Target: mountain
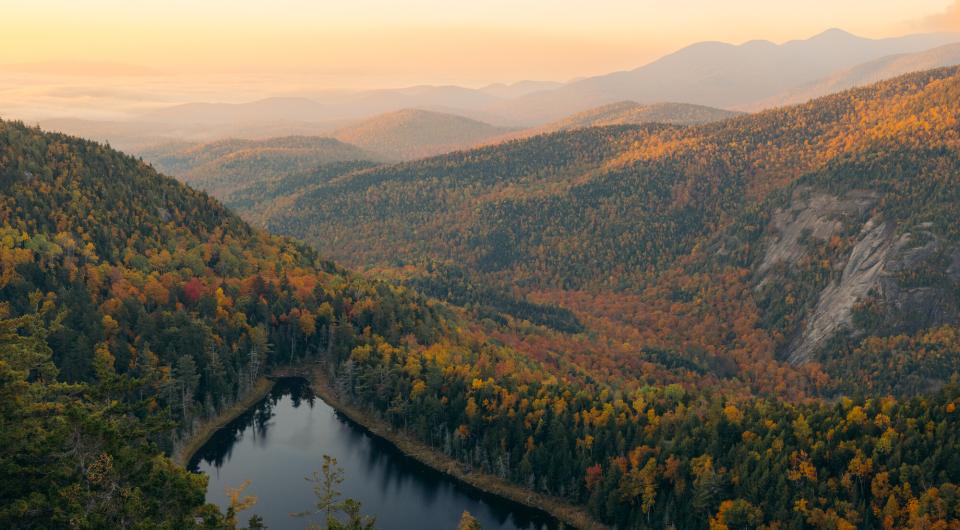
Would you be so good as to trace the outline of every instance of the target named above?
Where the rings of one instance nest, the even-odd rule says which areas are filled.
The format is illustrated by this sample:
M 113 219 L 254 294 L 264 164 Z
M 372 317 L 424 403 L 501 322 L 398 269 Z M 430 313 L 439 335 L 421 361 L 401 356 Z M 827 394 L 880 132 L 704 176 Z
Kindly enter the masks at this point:
M 870 347 L 863 334 L 918 336 L 945 325 L 956 326 L 960 307 L 960 247 L 953 217 L 957 210 L 958 138 L 954 118 L 960 110 L 960 76 L 956 68 L 930 71 L 790 107 L 693 127 L 657 125 L 596 128 L 554 133 L 431 159 L 368 170 L 309 189 L 265 222 L 270 229 L 305 239 L 322 252 L 357 267 L 421 267 L 411 283 L 439 296 L 469 292 L 468 285 L 497 286 L 528 301 L 559 305 L 597 332 L 627 326 L 609 337 L 609 344 L 628 343 L 629 347 L 597 348 L 603 358 L 629 358 L 629 351 L 646 344 L 679 352 L 744 348 L 739 370 L 749 370 L 756 351 L 800 365 L 816 359 L 841 388 L 911 393 L 940 383 L 960 367 L 960 356 L 933 362 L 907 358 L 895 369 L 885 369 L 879 357 L 864 363 L 858 352 Z M 704 343 L 704 328 L 684 320 L 710 308 L 719 334 Z M 633 338 L 630 326 L 666 333 Z M 715 288 L 738 292 L 733 307 L 728 302 Z M 651 311 L 677 322 L 647 322 Z M 736 338 L 748 329 L 763 331 L 752 339 Z M 682 310 L 669 309 L 662 297 L 673 298 Z M 617 305 L 624 317 L 608 313 L 608 305 Z M 738 327 L 745 317 L 757 326 Z M 430 260 L 453 267 L 439 270 Z
M 335 131 L 332 136 L 339 140 L 379 154 L 385 158 L 407 160 L 435 155 L 475 145 L 483 141 L 504 133 L 507 129 L 496 127 L 485 123 L 454 115 L 415 109 L 405 109 L 399 111 L 377 116 Z
M 692 45 L 636 69 L 583 79 L 554 90 L 531 94 L 492 106 L 489 111 L 518 122 L 543 123 L 561 118 L 565 115 L 621 100 L 629 100 L 645 103 L 672 101 L 697 104 L 730 109 L 749 109 L 758 102 L 780 93 L 825 77 L 837 71 L 893 54 L 918 52 L 960 40 L 959 34 L 923 34 L 884 39 L 865 39 L 834 29 L 805 40 L 794 40 L 779 45 L 766 41 L 751 41 L 738 45 L 716 42 L 705 42 Z
M 521 81 L 511 84 L 493 84 L 478 88 L 454 86 L 420 86 L 354 91 L 308 90 L 242 103 L 190 102 L 139 113 L 143 105 L 161 105 L 157 93 L 138 87 L 118 87 L 114 90 L 92 87 L 74 87 L 92 99 L 115 98 L 113 113 L 100 108 L 97 115 L 136 124 L 141 128 L 139 136 L 154 137 L 162 128 L 176 128 L 167 138 L 206 141 L 227 137 L 260 138 L 290 135 L 322 135 L 353 121 L 410 108 L 454 114 L 499 126 L 525 128 L 542 125 L 575 113 L 624 100 L 642 103 L 679 102 L 738 110 L 754 110 L 794 99 L 770 100 L 870 62 L 898 54 L 915 54 L 960 41 L 960 33 L 932 33 L 885 39 L 864 39 L 839 30 L 830 30 L 811 38 L 776 44 L 766 41 L 751 41 L 738 45 L 716 42 L 701 42 L 684 48 L 638 68 L 560 83 L 545 81 Z M 30 109 L 32 116 L 92 116 L 97 109 L 86 104 L 81 109 L 66 104 L 64 98 L 54 96 L 64 89 L 51 86 L 49 95 L 26 98 L 12 108 Z M 56 64 L 46 66 L 63 66 L 67 71 L 122 72 L 127 77 L 139 75 L 136 68 L 119 65 L 78 63 L 78 69 Z M 109 139 L 113 145 L 140 145 L 112 135 Z M 922 67 L 940 66 L 940 62 L 921 60 Z M 907 72 L 894 68 L 888 72 L 895 75 Z M 865 77 L 866 82 L 880 79 Z M 835 88 L 849 88 L 838 83 Z
M 919 34 L 887 39 L 866 39 L 838 30 L 829 30 L 814 37 L 777 44 L 766 41 L 751 41 L 738 45 L 716 42 L 699 42 L 636 69 L 574 80 L 566 83 L 531 81 L 490 85 L 476 89 L 456 86 L 417 86 L 353 92 L 320 91 L 240 103 L 216 103 L 194 102 L 156 109 L 128 120 L 140 127 L 140 137 L 188 137 L 199 142 L 226 137 L 261 138 L 286 135 L 318 135 L 327 133 L 352 121 L 411 108 L 458 115 L 498 126 L 524 128 L 538 126 L 603 105 L 626 101 L 653 104 L 668 101 L 739 110 L 755 110 L 781 102 L 794 102 L 786 94 L 807 89 L 814 83 L 826 82 L 825 90 L 847 88 L 840 80 L 831 85 L 829 78 L 843 76 L 845 71 L 858 67 L 866 69 L 879 68 L 876 76 L 853 72 L 849 74 L 868 82 L 883 74 L 883 66 L 863 64 L 900 54 L 915 54 L 960 41 L 960 33 Z M 918 59 L 920 67 L 935 67 L 949 59 L 932 57 L 903 60 L 902 64 Z M 117 145 L 143 145 L 114 134 L 108 140 Z M 890 65 L 887 75 L 906 73 L 901 66 Z M 171 134 L 158 134 L 162 129 L 176 128 Z
M 248 126 L 271 123 L 325 123 L 337 121 L 363 119 L 381 113 L 397 111 L 406 108 L 422 108 L 430 110 L 444 111 L 448 109 L 461 109 L 465 111 L 479 111 L 501 98 L 483 91 L 455 86 L 417 86 L 408 88 L 372 90 L 349 93 L 322 93 L 312 98 L 304 97 L 274 97 L 246 103 L 190 103 L 154 110 L 139 117 L 136 121 L 161 123 L 218 125 L 229 124 L 243 124 Z
M 560 131 L 566 131 L 584 128 L 618 125 L 637 125 L 651 123 L 657 123 L 681 125 L 693 125 L 713 122 L 736 116 L 743 113 L 703 106 L 678 103 L 660 103 L 645 105 L 630 101 L 621 101 L 580 112 L 557 121 L 541 126 L 513 132 L 497 137 L 484 143 L 494 143 Z
M 192 186 L 220 197 L 240 187 L 263 182 L 294 173 L 301 173 L 329 163 L 352 161 L 377 161 L 381 156 L 332 138 L 292 136 L 262 140 L 249 140 L 231 139 L 199 144 L 181 143 L 164 144 L 140 151 L 140 156 L 163 172 L 178 177 Z
M 239 521 L 204 503 L 204 482 L 166 459 L 195 425 L 241 401 L 276 366 L 310 370 L 337 398 L 500 489 L 548 508 L 579 527 L 776 528 L 949 528 L 960 523 L 960 386 L 947 375 L 958 372 L 957 271 L 960 71 L 948 69 L 921 73 L 798 106 L 691 127 L 652 125 L 579 129 L 334 177 L 297 192 L 273 227 L 302 234 L 323 251 L 380 268 L 351 274 L 300 243 L 254 229 L 213 199 L 108 146 L 0 121 L 0 477 L 0 526 L 14 528 L 233 528 Z M 427 298 L 404 284 L 419 285 L 463 306 Z M 794 357 L 799 344 L 817 343 L 808 360 Z
M 621 391 L 618 405 L 591 408 L 571 424 L 555 417 L 596 399 L 563 381 L 555 384 L 572 392 L 539 415 L 523 417 L 524 425 L 554 434 L 531 440 L 552 472 L 520 476 L 546 492 L 570 491 L 582 487 L 564 476 L 567 461 L 585 458 L 587 491 L 580 497 L 603 522 L 623 528 L 674 525 L 679 528 L 707 528 L 708 518 L 755 527 L 771 523 L 876 527 L 893 489 L 918 482 L 891 472 L 921 435 L 912 435 L 907 416 L 929 417 L 950 447 L 958 447 L 955 400 L 960 369 L 960 207 L 960 133 L 960 68 L 918 73 L 794 106 L 697 126 L 648 125 L 577 129 L 360 172 L 302 191 L 265 223 L 272 230 L 301 237 L 326 255 L 397 278 L 407 285 L 466 307 L 504 345 L 561 368 L 566 378 L 585 373 L 618 389 L 642 382 L 668 391 L 653 398 L 641 392 Z M 852 469 L 870 473 L 879 493 L 859 494 L 856 487 L 834 489 L 852 508 L 845 514 L 804 500 L 828 495 L 830 479 L 855 484 Z M 943 490 L 924 487 L 931 503 L 953 498 L 960 472 L 956 458 L 932 456 L 912 469 L 951 476 Z M 685 395 L 705 387 L 716 414 L 687 415 Z M 493 403 L 510 366 L 496 379 L 475 382 L 475 403 Z M 488 433 L 496 413 L 479 412 L 462 434 Z M 890 509 L 888 527 L 909 527 L 907 513 Z M 633 490 L 634 508 L 609 503 Z M 889 427 L 881 402 L 900 407 Z M 847 394 L 875 405 L 854 405 Z M 469 461 L 491 468 L 482 455 Z M 611 452 L 622 459 L 594 458 Z
M 678 103 L 659 103 L 644 105 L 630 101 L 622 101 L 581 112 L 542 127 L 544 131 L 558 131 L 589 127 L 632 124 L 661 123 L 681 125 L 692 125 L 708 123 L 725 119 L 742 114 L 737 112 L 697 105 Z
M 464 111 L 480 111 L 500 99 L 499 97 L 485 91 L 456 86 L 433 86 L 425 85 L 403 88 L 366 91 L 350 95 L 335 101 L 339 113 L 345 117 L 364 118 L 379 114 L 410 108 L 418 108 L 442 112 L 450 112 L 452 108 Z
M 757 108 L 767 108 L 779 105 L 802 103 L 814 98 L 859 86 L 866 85 L 912 72 L 960 64 L 960 43 L 942 46 L 916 53 L 907 53 L 888 56 L 837 72 L 825 78 L 791 90 L 756 104 Z

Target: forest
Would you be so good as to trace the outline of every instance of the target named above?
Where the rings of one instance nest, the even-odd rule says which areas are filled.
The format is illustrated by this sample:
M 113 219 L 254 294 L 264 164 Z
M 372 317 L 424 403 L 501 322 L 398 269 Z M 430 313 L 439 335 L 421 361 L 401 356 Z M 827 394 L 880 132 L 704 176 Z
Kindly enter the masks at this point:
M 360 167 L 313 182 L 291 181 L 297 193 L 260 206 L 269 229 L 302 238 L 312 246 L 251 226 L 216 200 L 106 146 L 8 121 L 0 124 L 0 526 L 20 528 L 229 528 L 246 523 L 204 502 L 204 478 L 174 465 L 168 456 L 198 422 L 230 405 L 273 367 L 311 363 L 321 365 L 342 397 L 473 468 L 583 507 L 596 521 L 623 528 L 737 529 L 960 528 L 960 382 L 957 377 L 958 233 L 960 74 L 956 68 L 915 74 L 800 105 L 701 126 L 621 126 L 561 132 L 394 166 Z M 877 231 L 886 275 L 842 314 L 859 333 L 837 331 L 826 343 L 811 343 L 806 331 L 820 316 L 826 291 L 860 270 L 849 261 Z M 769 253 L 779 218 L 786 227 L 828 196 L 837 198 L 825 233 L 816 218 L 795 237 L 800 253 L 785 261 Z M 931 309 L 916 319 L 905 318 L 891 301 Z M 352 273 L 328 259 L 365 269 Z
M 551 352 L 593 373 L 633 379 L 667 367 L 644 351 L 668 352 L 677 359 L 666 364 L 697 366 L 707 377 L 736 375 L 753 392 L 794 397 L 845 393 L 910 395 L 943 384 L 957 368 L 954 345 L 936 344 L 929 355 L 918 356 L 916 344 L 940 331 L 954 332 L 960 306 L 960 248 L 957 229 L 958 126 L 960 81 L 955 67 L 913 74 L 792 106 L 693 127 L 658 125 L 601 127 L 548 134 L 475 150 L 362 171 L 313 184 L 273 205 L 264 203 L 253 220 L 275 232 L 299 237 L 340 263 L 394 277 L 429 294 L 470 308 L 474 317 L 489 320 L 491 305 L 514 321 L 492 331 L 515 347 L 544 360 Z M 885 268 L 840 319 L 853 333 L 837 333 L 828 344 L 806 345 L 802 339 L 829 287 L 843 284 L 850 257 L 865 247 L 866 226 L 887 226 Z M 794 244 L 803 252 L 783 258 L 768 249 L 787 245 L 782 230 L 799 218 Z M 882 344 L 870 337 L 912 346 L 874 356 Z
M 288 136 L 260 140 L 230 139 L 207 142 L 169 142 L 140 149 L 137 154 L 152 164 L 161 172 L 181 178 L 195 188 L 203 190 L 222 200 L 225 195 L 244 187 L 261 184 L 287 175 L 311 171 L 328 164 L 334 167 L 339 163 L 373 162 L 383 157 L 350 144 L 326 137 L 298 136 Z

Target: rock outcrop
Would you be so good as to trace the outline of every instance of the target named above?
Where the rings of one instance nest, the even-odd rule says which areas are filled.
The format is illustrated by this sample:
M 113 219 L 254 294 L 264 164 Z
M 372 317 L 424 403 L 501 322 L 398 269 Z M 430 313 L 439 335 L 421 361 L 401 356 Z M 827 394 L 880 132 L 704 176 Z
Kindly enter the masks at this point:
M 842 230 L 844 222 L 860 223 L 864 215 L 876 202 L 877 194 L 869 191 L 860 191 L 852 192 L 843 198 L 824 193 L 816 193 L 807 188 L 796 191 L 791 207 L 775 211 L 769 229 L 775 238 L 768 244 L 764 258 L 759 267 L 759 273 L 764 273 L 777 263 L 793 264 L 803 257 L 805 249 L 800 242 L 805 236 L 825 241 Z
M 922 224 L 908 232 L 891 221 L 878 217 L 867 217 L 880 196 L 870 191 L 855 191 L 841 197 L 801 188 L 795 193 L 791 206 L 774 212 L 768 230 L 771 235 L 762 261 L 757 268 L 761 285 L 777 281 L 772 267 L 779 264 L 794 265 L 804 258 L 809 248 L 804 242 L 808 239 L 826 241 L 836 234 L 859 228 L 856 242 L 843 262 L 842 273 L 819 293 L 816 304 L 805 317 L 803 327 L 788 344 L 784 355 L 793 364 L 806 363 L 833 337 L 842 332 L 857 334 L 853 321 L 856 305 L 872 298 L 878 300 L 883 308 L 883 329 L 889 333 L 913 333 L 926 328 L 960 321 L 960 249 L 933 233 L 931 226 Z
M 808 317 L 806 326 L 788 347 L 788 360 L 794 364 L 800 364 L 809 360 L 815 351 L 838 332 L 850 326 L 855 305 L 866 298 L 868 294 L 878 286 L 891 252 L 895 245 L 894 230 L 892 223 L 871 219 L 863 227 L 860 238 L 852 250 L 839 280 L 833 282 L 821 292 L 816 307 Z

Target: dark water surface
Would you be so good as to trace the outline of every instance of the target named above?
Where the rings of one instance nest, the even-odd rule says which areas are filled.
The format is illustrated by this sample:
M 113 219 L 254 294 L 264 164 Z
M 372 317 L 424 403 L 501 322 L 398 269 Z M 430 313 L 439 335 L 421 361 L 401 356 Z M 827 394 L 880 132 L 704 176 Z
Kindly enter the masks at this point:
M 214 435 L 194 456 L 189 465 L 190 469 L 210 475 L 206 499 L 224 508 L 228 505 L 225 488 L 238 486 L 249 479 L 251 484 L 243 494 L 259 497 L 253 509 L 241 513 L 239 519 L 243 524 L 253 512 L 262 516 L 270 530 L 303 529 L 311 519 L 293 518 L 288 514 L 312 509 L 315 501 L 312 485 L 303 478 L 320 470 L 324 453 L 335 457 L 346 478 L 339 489 L 347 497 L 361 501 L 363 514 L 375 516 L 380 530 L 456 530 L 462 511 L 467 510 L 479 520 L 485 530 L 555 529 L 555 522 L 544 514 L 515 503 L 479 492 L 429 468 L 404 455 L 386 441 L 374 437 L 361 427 L 342 416 L 313 393 L 303 379 L 279 380 L 270 395 Z

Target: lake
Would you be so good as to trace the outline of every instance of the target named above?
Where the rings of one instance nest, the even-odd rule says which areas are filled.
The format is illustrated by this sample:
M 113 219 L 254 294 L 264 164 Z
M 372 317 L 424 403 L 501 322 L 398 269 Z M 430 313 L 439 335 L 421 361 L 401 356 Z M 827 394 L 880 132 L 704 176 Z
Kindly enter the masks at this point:
M 290 517 L 290 513 L 307 511 L 315 506 L 313 485 L 304 478 L 321 469 L 324 454 L 335 457 L 346 478 L 339 488 L 345 497 L 362 502 L 362 513 L 375 516 L 380 530 L 456 530 L 462 511 L 467 510 L 478 519 L 485 530 L 518 530 L 555 529 L 556 522 L 544 513 L 501 498 L 480 492 L 424 465 L 401 453 L 390 443 L 373 436 L 362 427 L 343 416 L 314 394 L 304 379 L 281 379 L 263 400 L 216 433 L 192 458 L 188 468 L 209 475 L 207 501 L 225 508 L 228 504 L 225 488 L 238 486 L 248 479 L 252 482 L 243 494 L 259 498 L 253 509 L 240 513 L 239 520 L 243 524 L 253 512 L 263 517 L 269 529 L 303 529 L 309 521 L 321 522 L 319 518 L 307 519 Z

